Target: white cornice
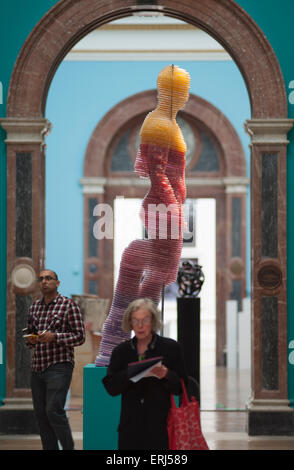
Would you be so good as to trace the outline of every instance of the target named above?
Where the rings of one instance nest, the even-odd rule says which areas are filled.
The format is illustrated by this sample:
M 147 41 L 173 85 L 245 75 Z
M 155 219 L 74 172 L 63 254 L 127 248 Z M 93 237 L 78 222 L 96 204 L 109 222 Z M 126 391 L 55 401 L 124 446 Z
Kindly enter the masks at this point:
M 129 177 L 84 177 L 80 179 L 80 184 L 82 185 L 84 194 L 103 194 L 106 186 L 123 186 L 144 187 L 148 188 L 150 185 L 149 179 L 145 179 L 134 177 Z M 249 182 L 249 178 L 245 177 L 227 177 L 211 178 L 191 177 L 186 179 L 186 185 L 193 187 L 197 186 L 200 187 L 225 187 L 227 193 L 246 193 Z
M 145 51 L 128 51 L 115 50 L 111 51 L 73 51 L 68 54 L 64 60 L 65 61 L 76 61 L 80 62 L 85 61 L 153 61 L 227 61 L 232 60 L 228 53 L 221 51 Z
M 247 120 L 244 125 L 246 131 L 251 138 L 251 144 L 288 144 L 287 134 L 291 129 L 293 127 L 294 119 L 253 119 L 251 120 Z
M 217 41 L 203 31 L 195 27 L 182 22 L 168 23 L 161 24 L 155 23 L 117 23 L 113 22 L 91 32 L 76 44 L 63 60 L 68 61 L 126 61 L 183 60 L 231 60 L 230 56 Z
M 222 186 L 227 188 L 231 188 L 226 192 L 243 192 L 245 187 L 246 189 L 250 182 L 248 177 L 215 177 L 217 178 L 209 177 L 202 178 L 198 176 L 193 178 L 189 177 L 185 178 L 186 186 L 197 186 L 201 187 L 216 186 Z
M 40 143 L 44 145 L 45 137 L 50 131 L 52 127 L 51 122 L 44 118 L 38 119 L 8 118 L 4 118 L 0 120 L 1 125 L 7 134 L 6 143 Z
M 110 26 L 116 27 L 120 27 L 125 25 L 130 26 L 142 26 L 146 25 L 159 26 L 167 26 L 165 25 L 172 26 L 176 25 L 179 26 L 188 26 L 188 24 L 181 20 L 163 15 L 162 13 L 156 12 L 150 13 L 152 12 L 140 12 L 142 13 L 137 12 L 130 16 L 114 20 L 101 28 L 104 28 Z
M 107 180 L 107 178 L 103 177 L 84 177 L 80 179 L 80 184 L 82 185 L 84 194 L 103 194 L 105 189 L 105 185 Z

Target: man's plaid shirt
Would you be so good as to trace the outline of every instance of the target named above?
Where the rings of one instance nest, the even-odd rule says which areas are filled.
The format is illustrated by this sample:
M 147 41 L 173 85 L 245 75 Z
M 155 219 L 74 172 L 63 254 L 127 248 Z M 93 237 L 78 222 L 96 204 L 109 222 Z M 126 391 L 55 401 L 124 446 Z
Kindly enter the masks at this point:
M 74 347 L 83 344 L 85 340 L 85 331 L 82 317 L 79 306 L 72 300 L 62 295 L 58 294 L 50 303 L 46 305 L 43 299 L 35 301 L 30 307 L 28 313 L 28 327 L 29 333 L 37 334 L 37 332 L 45 330 L 56 333 L 56 340 L 49 343 L 38 343 L 34 345 L 29 345 L 33 350 L 32 362 L 31 366 L 33 371 L 43 371 L 51 365 L 60 362 L 71 362 L 74 366 Z

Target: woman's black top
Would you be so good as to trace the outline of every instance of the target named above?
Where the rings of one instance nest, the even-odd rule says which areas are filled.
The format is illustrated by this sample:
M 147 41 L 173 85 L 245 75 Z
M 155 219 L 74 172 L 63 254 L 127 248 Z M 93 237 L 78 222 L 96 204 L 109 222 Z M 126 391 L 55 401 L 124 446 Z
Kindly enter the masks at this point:
M 187 385 L 187 379 L 181 345 L 174 340 L 154 334 L 145 355 L 146 359 L 158 356 L 163 356 L 162 363 L 169 369 L 165 378 L 147 377 L 142 379 L 135 383 L 128 378 L 128 363 L 138 361 L 137 344 L 136 337 L 122 343 L 113 349 L 106 377 L 103 378 L 103 383 L 108 393 L 114 396 L 122 394 L 120 420 L 118 429 L 119 433 L 119 449 L 168 449 L 167 418 L 170 406 L 170 394 L 181 394 L 181 388 L 180 377 L 184 378 Z

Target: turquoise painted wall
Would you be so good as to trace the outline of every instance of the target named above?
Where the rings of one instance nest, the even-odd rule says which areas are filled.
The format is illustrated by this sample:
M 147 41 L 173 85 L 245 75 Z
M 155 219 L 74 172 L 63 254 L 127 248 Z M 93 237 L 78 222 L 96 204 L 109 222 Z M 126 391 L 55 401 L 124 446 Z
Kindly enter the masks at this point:
M 20 0 L 11 0 L 7 2 L 1 2 L 0 11 L 0 41 L 1 47 L 0 80 L 3 90 L 3 98 L 1 88 L 0 117 L 5 117 L 5 109 L 8 86 L 13 66 L 19 51 L 28 35 L 40 18 L 57 2 L 53 0 L 28 0 L 24 2 Z M 294 2 L 290 0 L 236 0 L 251 16 L 264 32 L 276 53 L 285 79 L 285 85 L 290 96 L 292 89 L 288 86 L 294 78 L 294 64 L 292 48 L 294 32 L 292 23 L 294 15 Z M 5 133 L 0 128 L 0 266 L 0 385 L 0 404 L 5 392 L 5 384 L 6 298 L 6 152 L 4 143 Z M 294 206 L 294 186 L 292 180 L 294 173 L 294 130 L 289 134 L 290 142 L 288 149 L 288 188 L 287 192 L 288 208 L 288 221 L 287 230 L 289 243 L 288 244 L 288 341 L 294 340 L 294 320 L 293 316 L 294 300 L 294 291 L 291 287 L 294 280 L 294 249 L 291 242 L 294 238 L 294 220 L 291 216 Z M 294 364 L 288 364 L 289 378 L 289 399 L 294 407 Z M 81 126 L 81 133 L 84 137 L 91 132 L 100 115 L 97 111 L 97 116 L 91 115 L 92 129 Z M 74 278 L 78 281 L 81 258 L 79 254 L 74 269 L 77 273 Z M 210 85 L 216 95 L 219 89 L 217 85 L 218 77 L 215 77 L 214 83 Z M 289 102 L 289 118 L 294 118 L 294 105 Z M 77 290 L 81 284 L 77 282 L 72 282 L 70 290 Z M 77 211 L 79 218 L 81 214 L 81 206 L 77 205 Z M 73 206 L 73 201 L 68 201 L 68 207 Z M 81 144 L 80 152 L 85 150 Z M 54 137 L 48 136 L 48 146 L 50 139 Z M 81 165 L 76 160 L 74 165 Z M 74 226 L 71 234 L 74 236 Z M 65 213 L 64 220 L 68 220 Z M 52 248 L 48 244 L 48 251 Z M 5 358 L 1 356 L 2 350 Z M 53 133 L 59 131 L 53 129 Z
M 85 153 L 90 136 L 100 119 L 116 104 L 129 96 L 142 91 L 155 88 L 158 73 L 168 62 L 63 62 L 58 69 L 51 84 L 47 101 L 46 116 L 53 125 L 52 133 L 47 137 L 46 176 L 46 255 L 47 267 L 51 266 L 58 273 L 61 280 L 61 290 L 67 295 L 83 293 L 83 202 L 82 189 L 78 182 L 83 175 L 83 164 Z M 217 62 L 177 62 L 178 65 L 188 70 L 191 76 L 191 92 L 200 96 L 209 101 L 222 111 L 233 124 L 241 139 L 249 166 L 249 139 L 243 128 L 244 121 L 250 117 L 250 106 L 247 91 L 241 75 L 233 61 Z

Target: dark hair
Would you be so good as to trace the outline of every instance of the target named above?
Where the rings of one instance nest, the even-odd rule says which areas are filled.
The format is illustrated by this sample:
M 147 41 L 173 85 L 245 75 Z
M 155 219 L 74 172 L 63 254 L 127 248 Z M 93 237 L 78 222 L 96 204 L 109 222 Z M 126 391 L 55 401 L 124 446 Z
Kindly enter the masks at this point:
M 58 276 L 56 272 L 50 269 L 44 268 L 41 272 L 45 271 L 49 271 L 54 275 L 56 280 L 58 280 Z

